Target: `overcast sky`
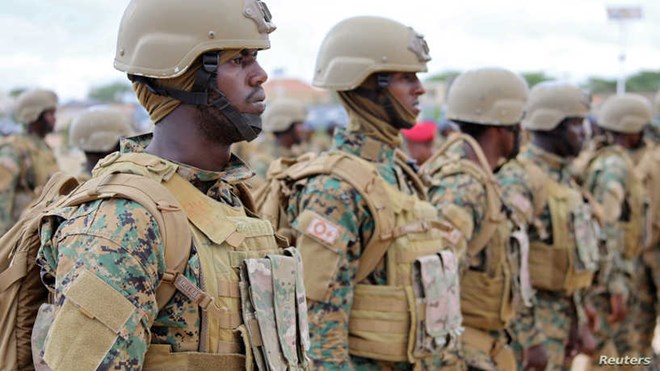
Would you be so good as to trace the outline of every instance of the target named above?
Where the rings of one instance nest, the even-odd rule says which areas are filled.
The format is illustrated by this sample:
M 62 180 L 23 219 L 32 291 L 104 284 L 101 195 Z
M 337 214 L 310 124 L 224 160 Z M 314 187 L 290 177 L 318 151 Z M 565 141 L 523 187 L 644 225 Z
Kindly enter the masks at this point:
M 317 49 L 328 30 L 341 19 L 358 15 L 379 15 L 389 17 L 411 26 L 424 35 L 431 49 L 430 73 L 487 66 L 501 66 L 518 72 L 543 71 L 550 75 L 578 83 L 588 76 L 616 77 L 618 73 L 619 33 L 618 25 L 607 20 L 606 9 L 607 5 L 638 4 L 643 8 L 644 18 L 627 25 L 627 53 L 626 72 L 633 73 L 643 69 L 660 70 L 660 0 L 619 1 L 591 0 L 453 0 L 266 0 L 278 28 L 271 36 L 272 49 L 259 54 L 262 65 L 272 76 L 274 71 L 283 70 L 285 76 L 311 81 Z M 128 0 L 2 0 L 0 7 L 0 91 L 7 91 L 13 88 L 42 86 L 54 89 L 65 99 L 85 97 L 90 86 L 125 79 L 124 75 L 112 68 L 116 37 L 120 19 Z

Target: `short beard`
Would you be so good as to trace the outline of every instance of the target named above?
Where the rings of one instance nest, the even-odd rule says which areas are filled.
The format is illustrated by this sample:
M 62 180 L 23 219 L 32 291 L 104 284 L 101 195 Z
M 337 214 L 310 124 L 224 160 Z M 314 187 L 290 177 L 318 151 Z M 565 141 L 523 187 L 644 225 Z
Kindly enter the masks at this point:
M 226 116 L 222 114 L 221 110 L 214 106 L 198 106 L 199 110 L 199 120 L 198 118 L 199 127 L 206 139 L 211 142 L 222 145 L 230 145 L 244 140 L 235 126 Z M 220 97 L 217 92 L 210 90 L 209 93 L 209 100 L 213 101 Z

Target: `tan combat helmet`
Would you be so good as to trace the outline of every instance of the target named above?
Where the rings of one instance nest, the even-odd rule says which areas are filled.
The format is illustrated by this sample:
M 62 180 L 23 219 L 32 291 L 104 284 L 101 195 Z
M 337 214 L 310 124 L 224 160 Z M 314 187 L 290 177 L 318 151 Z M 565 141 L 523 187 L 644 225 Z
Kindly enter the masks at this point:
M 522 122 L 522 127 L 529 130 L 544 131 L 550 131 L 556 128 L 564 119 L 571 118 L 584 118 L 589 114 L 591 97 L 586 92 L 570 84 L 553 82 L 543 82 L 533 87 L 530 91 L 525 110 L 526 112 L 525 117 Z
M 270 45 L 268 34 L 275 29 L 268 7 L 261 0 L 246 0 L 242 1 L 226 0 L 133 0 L 126 9 L 119 28 L 114 65 L 116 69 L 129 74 L 157 78 L 173 78 L 183 74 L 197 57 L 208 51 L 227 49 L 268 49 Z
M 263 115 L 263 130 L 266 132 L 275 133 L 285 131 L 294 123 L 299 122 L 304 122 L 307 116 L 307 112 L 305 106 L 297 100 L 286 98 L 281 98 L 274 101 L 267 105 L 266 109 Z
M 43 112 L 50 109 L 56 109 L 58 102 L 58 97 L 53 91 L 41 89 L 24 91 L 17 99 L 15 114 L 16 120 L 20 123 L 26 125 L 36 121 Z
M 528 92 L 527 83 L 522 77 L 508 70 L 500 68 L 482 68 L 465 72 L 460 75 L 454 80 L 449 89 L 447 101 L 448 111 L 446 117 L 450 120 L 484 125 L 503 126 L 510 126 L 519 124 L 523 118 L 524 108 Z
M 70 127 L 70 142 L 71 146 L 77 147 L 86 152 L 105 152 L 113 150 L 116 146 L 120 138 L 133 135 L 133 131 L 126 117 L 119 112 L 110 108 L 96 107 L 91 107 L 75 118 Z
M 366 78 L 375 72 L 427 72 L 426 63 L 430 60 L 429 49 L 422 35 L 416 33 L 413 29 L 395 21 L 381 17 L 361 16 L 347 19 L 340 22 L 331 29 L 323 41 L 317 56 L 313 85 L 319 87 L 339 91 L 353 90 L 363 83 Z
M 632 134 L 641 132 L 647 124 L 651 123 L 652 117 L 651 105 L 648 99 L 640 95 L 628 94 L 613 96 L 607 99 L 603 104 L 598 115 L 597 124 L 603 128 L 615 132 L 625 134 Z
M 190 105 L 211 107 L 220 111 L 233 125 L 244 140 L 250 141 L 257 137 L 261 129 L 260 115 L 239 112 L 217 87 L 217 71 L 222 50 L 265 49 L 270 48 L 269 33 L 275 30 L 271 15 L 265 3 L 260 0 L 132 0 L 125 11 L 119 29 L 114 65 L 116 69 L 126 73 L 133 83 L 145 85 L 150 93 L 171 98 Z M 163 85 L 157 79 L 170 79 L 183 75 L 197 59 L 201 59 L 201 67 L 195 73 L 195 78 L 191 92 Z M 211 98 L 214 93 L 221 96 Z

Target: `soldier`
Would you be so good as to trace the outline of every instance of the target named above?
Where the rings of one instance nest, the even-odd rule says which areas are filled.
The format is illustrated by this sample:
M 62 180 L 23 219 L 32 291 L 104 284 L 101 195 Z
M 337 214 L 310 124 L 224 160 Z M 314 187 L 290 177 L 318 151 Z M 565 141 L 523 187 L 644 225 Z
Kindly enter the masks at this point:
M 565 352 L 571 331 L 580 319 L 580 338 L 577 343 L 593 343 L 582 307 L 581 292 L 590 287 L 598 258 L 596 234 L 590 205 L 584 201 L 580 188 L 572 179 L 570 170 L 571 162 L 580 152 L 584 141 L 584 120 L 589 111 L 590 99 L 583 91 L 571 85 L 552 82 L 537 84 L 530 92 L 522 125 L 530 134 L 530 141 L 517 160 L 508 162 L 498 173 L 505 198 L 522 219 L 528 221 L 528 233 L 530 241 L 529 263 L 532 285 L 536 290 L 534 307 L 525 309 L 516 320 L 516 331 L 528 323 L 538 323 L 545 335 L 544 345 L 549 355 L 548 368 L 558 370 L 564 369 Z M 520 337 L 521 345 L 526 348 L 532 346 L 526 338 Z
M 434 147 L 436 134 L 438 129 L 434 122 L 430 121 L 431 122 L 422 122 L 418 123 L 410 129 L 401 130 L 406 142 L 407 151 L 411 158 L 415 160 L 417 165 L 422 165 L 427 159 L 431 157 Z
M 636 169 L 646 189 L 649 199 L 649 206 L 650 238 L 644 252 L 642 254 L 642 266 L 638 284 L 640 300 L 640 311 L 635 328 L 639 329 L 640 351 L 641 356 L 648 357 L 653 355 L 652 343 L 660 307 L 660 168 L 658 164 L 660 160 L 660 91 L 654 99 L 654 119 L 651 124 L 646 127 L 644 134 L 646 142 L 644 148 L 634 151 L 632 157 L 637 165 Z M 634 157 L 641 158 L 640 162 Z
M 440 224 L 433 206 L 423 201 L 423 187 L 417 175 L 409 168 L 397 147 L 401 143 L 400 130 L 414 126 L 419 111 L 419 96 L 425 92 L 416 74 L 425 70 L 430 57 L 426 42 L 413 29 L 393 20 L 377 17 L 355 17 L 341 21 L 330 30 L 319 48 L 313 85 L 336 91 L 350 118 L 347 128 L 336 128 L 332 150 L 317 157 L 307 155 L 288 168 L 280 169 L 286 163 L 277 161 L 269 170 L 272 202 L 262 203 L 261 212 L 281 229 L 289 227 L 303 258 L 309 315 L 311 346 L 310 354 L 316 369 L 412 369 L 414 365 L 439 368 L 440 349 L 457 337 L 460 324 L 458 306 L 456 265 L 451 251 L 443 251 L 443 236 L 450 231 L 448 226 Z M 279 218 L 281 204 L 285 205 L 285 217 Z
M 604 140 L 588 162 L 584 176 L 584 189 L 592 194 L 603 209 L 602 243 L 599 268 L 597 279 L 588 299 L 596 309 L 599 320 L 596 333 L 598 345 L 598 351 L 602 354 L 614 351 L 620 356 L 636 356 L 638 332 L 633 328 L 638 312 L 638 290 L 633 286 L 639 275 L 639 259 L 646 234 L 645 204 L 646 200 L 645 191 L 629 152 L 643 145 L 642 129 L 651 121 L 651 106 L 645 98 L 632 94 L 609 97 L 603 104 L 597 119 L 598 126 L 603 130 Z M 608 343 L 613 340 L 614 350 Z
M 44 140 L 47 134 L 53 132 L 56 121 L 55 113 L 58 101 L 53 91 L 37 89 L 24 92 L 18 97 L 15 112 L 15 119 L 23 125 L 25 133 L 13 135 L 0 139 L 0 236 L 12 227 L 26 207 L 39 192 L 39 188 L 44 185 L 52 174 L 59 170 L 53 151 Z
M 268 167 L 275 159 L 282 158 L 292 158 L 296 157 L 304 152 L 302 146 L 304 138 L 303 127 L 307 114 L 305 106 L 301 103 L 293 99 L 281 98 L 274 101 L 268 104 L 263 116 L 263 131 L 272 135 L 263 140 L 263 145 L 267 148 L 261 148 L 258 154 L 256 154 L 250 160 L 251 166 L 261 180 L 265 180 Z
M 119 150 L 119 140 L 132 135 L 133 131 L 126 117 L 116 110 L 100 107 L 91 107 L 78 116 L 71 124 L 69 134 L 70 146 L 79 148 L 84 152 L 86 160 L 84 167 L 81 171 L 79 179 L 89 179 L 97 162 L 111 153 Z
M 462 349 L 458 356 L 470 368 L 486 370 L 515 370 L 515 362 L 505 330 L 515 315 L 517 302 L 514 298 L 522 298 L 529 304 L 531 293 L 528 280 L 522 279 L 527 276 L 523 252 L 526 248 L 526 236 L 517 225 L 525 221 L 511 221 L 502 205 L 501 190 L 493 174 L 503 162 L 516 156 L 519 150 L 520 124 L 528 89 L 525 81 L 519 76 L 505 69 L 485 68 L 466 72 L 457 77 L 448 93 L 448 119 L 457 124 L 463 134 L 452 136 L 440 150 L 422 168 L 422 173 L 431 180 L 427 196 L 442 218 L 448 221 L 462 232 L 460 245 L 464 246 L 466 253 L 461 261 L 461 309 L 464 320 L 465 330 L 461 337 Z M 539 366 L 544 364 L 542 348 L 537 347 L 528 352 L 530 366 Z M 510 237 L 517 242 L 510 245 Z
M 41 229 L 42 245 L 37 256 L 43 279 L 54 295 L 54 311 L 50 319 L 44 309 L 39 315 L 32 336 L 46 341 L 34 343 L 37 357 L 51 369 L 166 369 L 171 367 L 192 370 L 253 368 L 254 362 L 262 369 L 305 368 L 306 326 L 296 324 L 296 318 L 305 318 L 303 287 L 294 248 L 285 251 L 293 257 L 284 256 L 269 222 L 252 217 L 251 200 L 242 182 L 253 174 L 230 150 L 231 143 L 254 139 L 260 131 L 265 96 L 262 85 L 268 77 L 257 61 L 257 51 L 270 48 L 269 35 L 275 28 L 266 4 L 258 0 L 235 1 L 225 0 L 136 0 L 129 3 L 120 24 L 114 66 L 128 75 L 138 99 L 155 124 L 153 133 L 127 139 L 119 152 L 100 161 L 89 184 L 96 181 L 102 198 L 57 210 L 45 219 Z M 154 208 L 103 190 L 106 184 L 122 184 L 123 180 L 146 184 L 143 190 L 157 201 Z M 162 225 L 155 218 L 156 213 L 172 220 L 183 209 L 185 219 Z M 170 244 L 169 236 L 181 240 L 179 244 Z M 183 258 L 172 267 L 172 256 Z

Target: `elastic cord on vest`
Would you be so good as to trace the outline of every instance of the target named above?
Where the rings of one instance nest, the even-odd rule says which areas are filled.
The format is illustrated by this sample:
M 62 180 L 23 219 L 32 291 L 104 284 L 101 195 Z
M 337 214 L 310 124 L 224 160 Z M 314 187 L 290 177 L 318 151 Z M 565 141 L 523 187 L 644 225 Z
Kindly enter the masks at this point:
M 162 96 L 169 97 L 190 105 L 197 105 L 215 107 L 231 122 L 245 140 L 249 142 L 256 138 L 261 131 L 261 121 L 258 115 L 246 114 L 241 113 L 234 108 L 226 97 L 217 87 L 217 69 L 220 63 L 220 51 L 216 52 L 210 52 L 202 54 L 202 67 L 196 73 L 194 84 L 190 92 L 178 89 L 159 86 L 154 79 L 143 76 L 133 75 L 129 74 L 128 77 L 131 82 L 144 84 L 151 93 Z M 210 98 L 209 89 L 220 95 L 218 99 L 209 102 Z

